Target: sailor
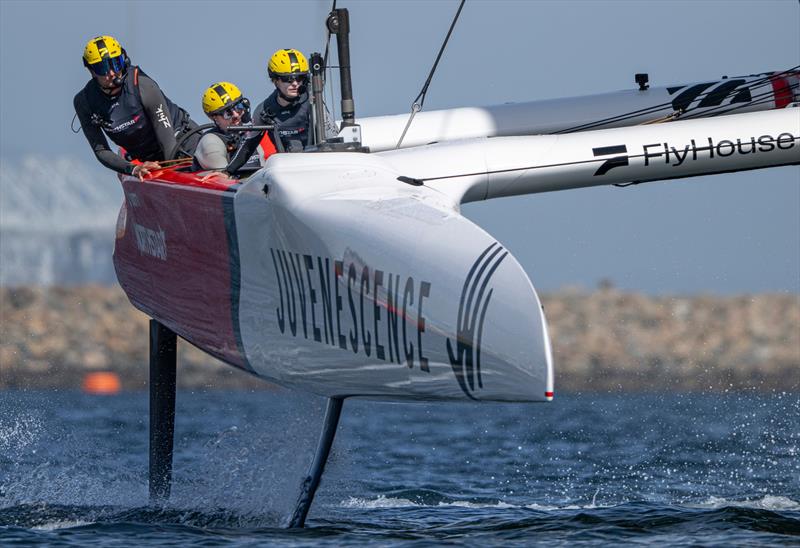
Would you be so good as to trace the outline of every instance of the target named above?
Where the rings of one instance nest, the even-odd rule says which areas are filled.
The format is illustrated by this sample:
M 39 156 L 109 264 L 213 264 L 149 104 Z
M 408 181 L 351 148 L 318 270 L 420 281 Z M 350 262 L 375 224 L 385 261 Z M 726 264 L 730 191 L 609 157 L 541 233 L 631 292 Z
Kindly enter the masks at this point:
M 137 66 L 132 66 L 129 57 L 117 40 L 110 36 L 105 35 L 93 38 L 86 44 L 83 55 L 83 63 L 93 77 L 74 98 L 74 107 L 84 133 L 98 160 L 107 167 L 120 173 L 133 175 L 143 179 L 152 170 L 160 168 L 159 161 L 168 160 L 177 154 L 176 141 L 182 135 L 198 127 L 190 118 L 187 112 L 169 100 L 154 81 Z M 106 137 L 126 151 L 126 159 L 114 152 L 110 148 Z M 193 136 L 181 148 L 190 155 L 199 137 Z M 142 162 L 133 164 L 134 159 Z
M 242 94 L 237 86 L 229 82 L 217 82 L 207 88 L 202 99 L 202 109 L 216 126 L 202 135 L 194 154 L 195 168 L 205 170 L 224 170 L 228 164 L 230 154 L 236 151 L 242 141 L 243 133 L 228 131 L 231 127 L 251 124 L 250 103 Z M 263 135 L 256 150 L 239 170 L 242 171 L 251 171 L 259 169 L 270 155 L 276 151 L 268 135 Z
M 299 152 L 312 143 L 312 107 L 306 87 L 308 81 L 309 65 L 305 56 L 297 49 L 280 49 L 273 54 L 268 64 L 268 75 L 276 89 L 256 108 L 253 116 L 255 125 L 275 125 L 275 130 L 269 133 L 278 152 Z M 251 132 L 234 155 L 226 170 L 230 173 L 235 173 L 253 153 L 261 140 L 264 132 Z M 326 137 L 334 137 L 338 131 L 327 115 L 324 120 Z

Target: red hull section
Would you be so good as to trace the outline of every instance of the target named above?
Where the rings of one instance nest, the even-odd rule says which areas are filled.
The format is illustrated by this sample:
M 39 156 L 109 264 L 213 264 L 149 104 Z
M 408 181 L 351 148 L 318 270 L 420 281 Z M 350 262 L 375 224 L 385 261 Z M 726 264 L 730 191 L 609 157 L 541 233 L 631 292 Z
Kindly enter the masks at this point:
M 155 172 L 157 179 L 143 182 L 131 177 L 122 177 L 125 199 L 118 223 L 114 262 L 119 281 L 134 306 L 164 324 L 186 340 L 227 363 L 250 371 L 238 342 L 238 264 L 235 226 L 233 225 L 232 202 L 237 185 L 235 181 L 221 177 L 202 183 L 196 175 L 169 170 Z

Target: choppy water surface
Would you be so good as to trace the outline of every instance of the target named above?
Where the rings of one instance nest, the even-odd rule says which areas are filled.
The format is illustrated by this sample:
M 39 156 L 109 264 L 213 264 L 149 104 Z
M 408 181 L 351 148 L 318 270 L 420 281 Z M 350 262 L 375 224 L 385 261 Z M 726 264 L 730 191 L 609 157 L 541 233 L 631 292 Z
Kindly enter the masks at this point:
M 399 404 L 347 401 L 334 450 L 305 531 L 283 530 L 293 507 L 301 479 L 311 459 L 324 407 L 324 400 L 282 392 L 179 392 L 173 495 L 167 506 L 153 507 L 147 504 L 147 393 L 101 397 L 69 392 L 0 392 L 0 545 L 48 544 L 65 546 L 226 544 L 347 545 L 379 542 L 385 545 L 443 543 L 485 545 L 656 543 L 661 545 L 800 544 L 800 398 L 797 394 L 743 395 L 559 395 L 553 403 L 531 405 Z

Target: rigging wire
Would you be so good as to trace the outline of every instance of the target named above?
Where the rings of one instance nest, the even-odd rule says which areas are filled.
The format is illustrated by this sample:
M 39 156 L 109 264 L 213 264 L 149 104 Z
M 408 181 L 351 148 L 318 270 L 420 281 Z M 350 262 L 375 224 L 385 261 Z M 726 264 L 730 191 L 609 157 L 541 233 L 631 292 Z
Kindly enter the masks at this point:
M 70 127 L 73 133 L 77 134 L 78 133 L 82 130 L 82 126 L 79 125 L 77 129 L 75 129 L 74 124 L 75 121 L 77 117 L 77 113 L 75 113 L 73 117 L 71 122 Z
M 682 119 L 694 119 L 708 115 L 713 116 L 718 116 L 722 114 L 726 114 L 743 108 L 769 103 L 773 101 L 773 91 L 769 91 L 753 96 L 753 100 L 736 106 L 722 105 L 697 113 L 692 114 Z M 787 89 L 794 91 L 800 89 L 800 84 L 790 84 Z M 726 109 L 722 107 L 730 107 Z
M 769 101 L 774 92 L 770 88 L 768 91 L 757 94 L 749 101 L 740 106 L 734 107 L 730 105 L 722 105 L 712 108 L 702 107 L 702 112 L 695 113 L 682 119 L 701 117 L 713 111 L 721 111 L 728 112 L 732 110 L 737 110 L 753 104 L 752 99 L 767 98 L 766 101 L 761 101 L 754 104 L 761 104 Z M 788 74 L 800 68 L 799 65 L 783 71 L 768 74 L 749 83 L 746 87 L 751 92 L 764 87 L 771 87 L 773 78 Z M 696 110 L 701 109 L 700 104 L 703 102 L 700 100 L 695 107 L 687 108 L 673 113 L 673 115 L 680 116 Z M 716 92 L 716 88 L 713 88 L 698 95 L 693 101 L 696 101 L 704 98 Z M 734 88 L 721 98 L 722 101 L 740 92 L 743 88 Z M 672 104 L 669 102 L 649 108 L 658 110 Z M 622 114 L 617 121 L 622 121 L 629 118 Z M 591 125 L 586 130 L 596 126 Z
M 623 121 L 637 117 L 655 113 L 663 109 L 672 105 L 671 101 L 622 114 L 594 121 L 553 132 L 553 134 L 563 134 L 592 129 L 603 126 L 609 123 Z M 786 70 L 766 75 L 753 81 L 748 84 L 747 89 L 754 90 L 767 86 L 771 86 L 773 78 L 788 74 L 800 68 L 800 64 Z M 693 100 L 701 99 L 715 92 L 713 88 L 697 95 Z M 734 88 L 723 97 L 723 100 L 741 91 L 744 88 Z M 694 110 L 700 107 L 696 106 L 682 112 L 680 116 Z M 730 105 L 723 105 L 714 109 L 726 108 L 730 107 Z M 772 94 L 769 90 L 766 94 Z M 753 104 L 751 103 L 745 103 L 744 105 Z M 742 107 L 734 107 L 738 109 Z
M 439 52 L 426 80 L 420 92 L 414 100 L 412 104 L 410 116 L 406 125 L 396 146 L 396 149 L 399 149 L 410 126 L 417 112 L 422 110 L 427 92 L 433 76 L 436 70 L 440 60 L 465 3 L 465 0 L 461 0 L 459 7 L 456 13 L 446 36 L 440 48 Z
M 773 79 L 792 73 L 798 69 L 800 69 L 800 65 L 798 65 L 782 71 L 768 74 L 750 83 L 744 88 L 735 88 L 729 91 L 722 99 L 723 101 L 732 95 L 737 94 L 743 89 L 747 89 L 753 91 L 767 86 L 772 87 L 773 83 Z M 690 117 L 695 117 L 710 112 L 725 109 L 731 105 L 719 105 L 712 108 L 707 108 L 701 113 L 695 113 Z M 754 98 L 767 97 L 773 95 L 773 89 L 769 89 L 768 91 L 755 95 Z M 752 102 L 747 102 L 742 105 L 729 109 L 734 110 L 751 105 Z M 716 90 L 712 89 L 702 94 L 697 98 L 702 97 L 714 92 Z M 699 109 L 700 108 L 699 105 L 686 111 Z M 790 88 L 798 87 L 791 83 Z
M 658 113 L 672 104 L 669 102 L 665 103 L 654 105 L 640 109 L 590 122 L 556 131 L 552 134 L 565 134 L 599 128 L 611 123 L 626 121 L 641 116 Z M 703 98 L 713 90 L 696 95 L 695 100 Z M 670 116 L 676 116 L 684 113 L 688 111 L 674 111 Z
M 332 74 L 329 69 L 326 68 L 327 75 L 323 86 L 324 92 L 324 101 L 326 105 L 330 105 L 330 110 L 332 118 L 335 121 L 337 118 L 336 105 L 335 90 L 332 80 Z
M 638 125 L 652 125 L 672 121 L 676 119 L 682 115 L 682 111 L 675 111 L 672 113 L 656 119 L 644 121 Z
M 705 108 L 699 112 L 693 112 L 697 109 L 693 109 L 691 114 L 684 116 L 686 111 L 676 111 L 670 114 L 660 118 L 643 122 L 638 125 L 646 125 L 660 123 L 676 119 L 686 120 L 709 117 L 713 117 L 733 112 L 741 109 L 769 103 L 773 101 L 774 94 L 772 90 L 767 91 L 751 96 L 751 100 L 737 105 L 728 104 L 724 104 L 714 107 Z M 800 84 L 790 84 L 788 87 L 789 90 L 800 88 Z

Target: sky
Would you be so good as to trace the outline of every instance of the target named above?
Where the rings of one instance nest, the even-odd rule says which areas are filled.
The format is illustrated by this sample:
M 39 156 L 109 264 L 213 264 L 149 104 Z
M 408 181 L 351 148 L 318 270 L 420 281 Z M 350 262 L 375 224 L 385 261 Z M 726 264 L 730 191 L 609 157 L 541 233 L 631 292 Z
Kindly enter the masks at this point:
M 785 292 L 800 293 L 800 166 L 653 183 L 624 189 L 605 187 L 501 199 L 464 206 L 463 213 L 483 227 L 514 253 L 538 289 L 548 291 L 567 286 L 593 288 L 604 279 L 621 288 L 655 294 Z M 649 72 L 651 85 L 660 86 L 783 69 L 800 65 L 800 3 L 795 0 L 734 1 L 728 0 L 666 1 L 492 1 L 468 0 L 426 97 L 425 110 L 586 95 L 634 87 L 633 74 Z M 332 1 L 141 1 L 65 2 L 0 0 L 0 161 L 11 162 L 32 153 L 76 157 L 97 168 L 97 176 L 117 186 L 116 176 L 97 165 L 83 136 L 71 132 L 72 98 L 90 77 L 79 61 L 86 41 L 97 34 L 111 34 L 121 42 L 133 60 L 160 84 L 165 93 L 202 123 L 201 96 L 207 85 L 220 80 L 234 81 L 255 104 L 272 91 L 265 70 L 272 51 L 291 46 L 307 53 L 324 50 L 324 20 Z M 407 112 L 425 80 L 458 5 L 458 0 L 413 2 L 338 0 L 337 6 L 350 9 L 353 82 L 357 117 Z

